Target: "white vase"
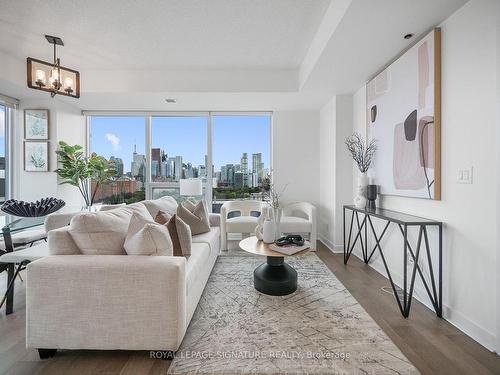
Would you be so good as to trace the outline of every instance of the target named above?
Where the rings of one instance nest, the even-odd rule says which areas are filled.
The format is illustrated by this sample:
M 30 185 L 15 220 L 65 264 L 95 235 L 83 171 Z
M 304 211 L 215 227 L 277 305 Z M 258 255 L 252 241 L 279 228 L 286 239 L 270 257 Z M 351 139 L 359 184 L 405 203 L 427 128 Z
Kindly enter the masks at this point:
M 254 233 L 258 240 L 263 240 L 263 225 L 267 215 L 266 214 L 263 209 L 260 215 L 258 221 L 257 226 Z
M 354 200 L 354 204 L 356 208 L 361 209 L 365 209 L 367 202 L 366 192 L 366 188 L 368 184 L 368 177 L 366 173 L 360 173 L 358 177 L 357 194 Z
M 269 219 L 266 219 L 263 224 L 262 238 L 263 242 L 268 243 L 273 243 L 275 240 L 275 225 L 273 221 Z
M 275 239 L 277 239 L 282 236 L 281 235 L 280 225 L 282 214 L 282 209 L 280 208 L 273 208 L 273 216 L 275 227 Z

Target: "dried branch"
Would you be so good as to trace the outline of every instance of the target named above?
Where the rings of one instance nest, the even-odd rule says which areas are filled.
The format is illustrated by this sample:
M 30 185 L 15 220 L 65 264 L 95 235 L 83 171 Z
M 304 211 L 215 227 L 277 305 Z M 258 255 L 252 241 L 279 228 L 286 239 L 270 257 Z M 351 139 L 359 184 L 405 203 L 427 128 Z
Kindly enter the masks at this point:
M 370 167 L 377 149 L 377 142 L 375 139 L 371 139 L 367 146 L 365 140 L 361 137 L 359 133 L 354 133 L 344 141 L 345 143 L 349 152 L 350 152 L 352 158 L 356 163 L 361 173 L 366 173 Z

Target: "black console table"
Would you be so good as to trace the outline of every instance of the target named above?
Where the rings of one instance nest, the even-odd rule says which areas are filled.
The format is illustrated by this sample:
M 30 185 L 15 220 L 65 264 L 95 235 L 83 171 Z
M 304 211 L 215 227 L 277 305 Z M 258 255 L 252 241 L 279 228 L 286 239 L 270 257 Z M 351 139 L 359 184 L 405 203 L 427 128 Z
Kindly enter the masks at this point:
M 436 221 L 389 210 L 378 208 L 374 210 L 359 209 L 351 205 L 344 205 L 343 210 L 343 221 L 344 263 L 346 265 L 359 239 L 363 260 L 367 265 L 378 248 L 398 305 L 402 314 L 405 318 L 409 316 L 416 275 L 418 273 L 422 281 L 436 313 L 438 317 L 442 317 L 442 222 Z M 403 255 L 404 259 L 403 278 L 403 299 L 399 297 L 382 250 L 381 241 L 391 223 L 396 224 L 403 237 Z M 438 272 L 438 284 L 436 289 L 435 275 L 430 253 L 430 248 L 427 230 L 427 226 L 437 226 L 439 233 L 438 245 L 439 249 Z M 430 274 L 430 287 L 423 274 L 418 263 L 422 241 L 423 237 Z M 419 227 L 418 239 L 414 252 L 408 240 L 408 228 L 412 226 Z M 372 217 L 386 221 L 383 231 L 378 236 L 373 225 Z M 368 249 L 368 225 L 371 230 L 376 243 L 372 250 Z M 408 253 L 413 260 L 413 267 L 410 282 L 408 286 L 408 272 L 407 267 Z M 346 211 L 351 211 L 349 234 L 346 242 Z M 358 231 L 353 236 L 353 228 Z M 356 222 L 356 228 L 354 228 L 354 222 Z

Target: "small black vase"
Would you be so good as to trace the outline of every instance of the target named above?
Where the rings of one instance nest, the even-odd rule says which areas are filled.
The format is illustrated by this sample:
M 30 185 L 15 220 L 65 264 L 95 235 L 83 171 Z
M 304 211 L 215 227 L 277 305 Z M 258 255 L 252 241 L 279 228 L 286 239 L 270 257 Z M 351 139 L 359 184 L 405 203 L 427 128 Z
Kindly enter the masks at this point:
M 367 185 L 367 204 L 366 209 L 369 210 L 375 210 L 376 208 L 376 204 L 375 202 L 377 198 L 378 186 L 376 185 Z

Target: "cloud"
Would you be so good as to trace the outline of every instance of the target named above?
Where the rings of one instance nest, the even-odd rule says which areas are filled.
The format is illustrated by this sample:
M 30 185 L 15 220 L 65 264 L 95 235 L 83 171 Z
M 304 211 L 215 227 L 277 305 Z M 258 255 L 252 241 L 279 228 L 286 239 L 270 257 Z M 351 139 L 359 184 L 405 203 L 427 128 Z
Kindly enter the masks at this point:
M 115 134 L 111 133 L 106 133 L 105 137 L 112 145 L 113 151 L 117 151 L 120 150 L 121 146 L 120 145 L 120 138 L 118 138 Z

